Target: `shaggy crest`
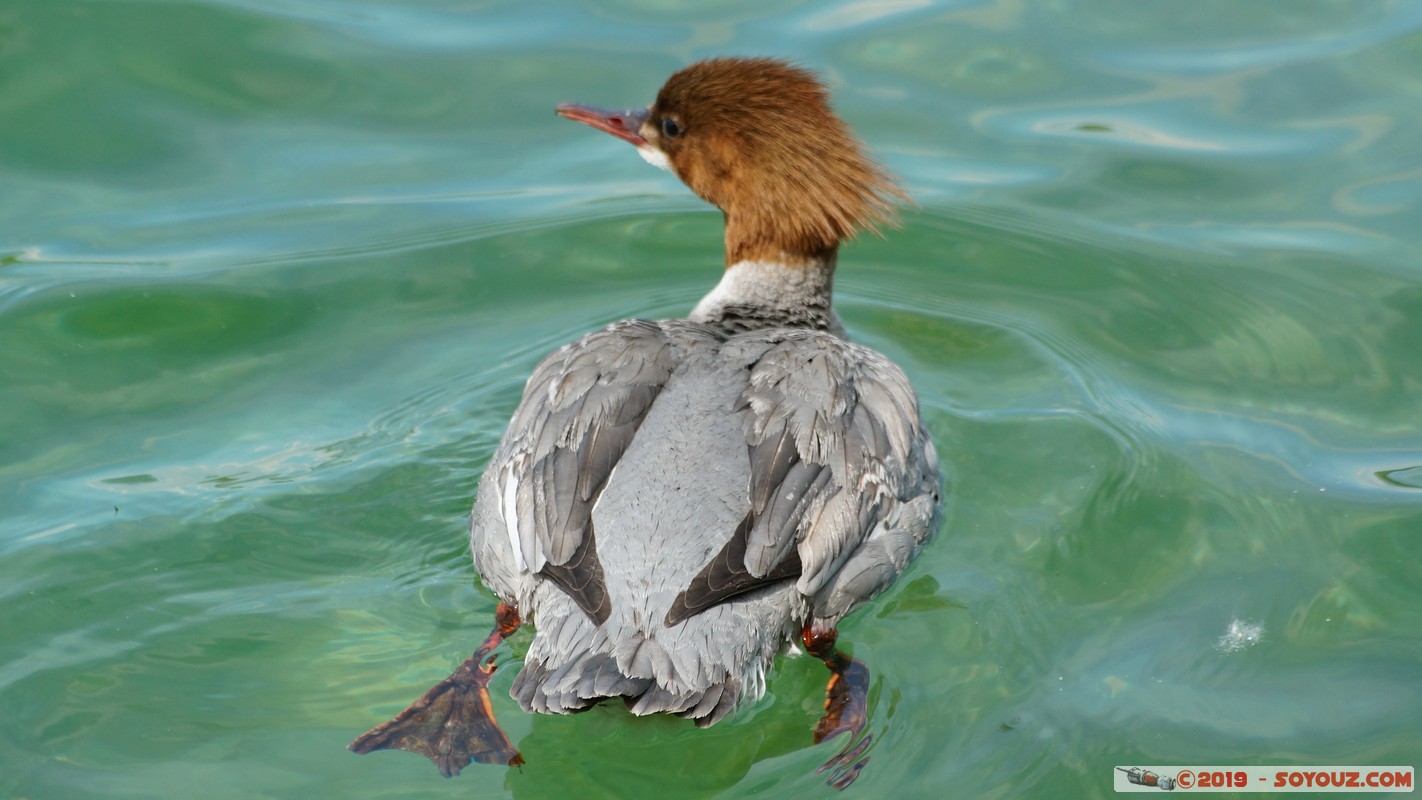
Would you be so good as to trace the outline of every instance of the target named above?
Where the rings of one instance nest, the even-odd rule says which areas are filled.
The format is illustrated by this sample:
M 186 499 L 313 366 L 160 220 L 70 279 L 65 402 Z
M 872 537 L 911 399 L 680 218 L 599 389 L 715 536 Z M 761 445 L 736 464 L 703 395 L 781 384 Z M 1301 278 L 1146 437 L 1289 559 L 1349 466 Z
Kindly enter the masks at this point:
M 832 255 L 841 241 L 864 229 L 877 233 L 879 225 L 892 222 L 894 201 L 908 199 L 890 175 L 865 155 L 861 144 L 830 108 L 827 90 L 813 73 L 780 60 L 763 58 L 716 58 L 691 65 L 670 76 L 659 93 L 641 130 L 649 145 L 664 152 L 674 172 L 698 195 L 722 209 L 726 216 L 727 265 L 750 259 L 783 260 L 787 255 L 820 258 Z

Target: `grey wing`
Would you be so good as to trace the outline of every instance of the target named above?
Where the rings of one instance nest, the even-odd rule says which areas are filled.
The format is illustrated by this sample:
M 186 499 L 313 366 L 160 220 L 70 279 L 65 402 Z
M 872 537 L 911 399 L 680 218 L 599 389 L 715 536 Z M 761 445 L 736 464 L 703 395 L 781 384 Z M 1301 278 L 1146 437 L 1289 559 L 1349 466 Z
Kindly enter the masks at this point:
M 517 566 L 550 579 L 568 593 L 597 625 L 607 619 L 610 609 L 592 525 L 592 509 L 612 473 L 678 362 L 671 339 L 658 323 L 634 320 L 618 323 L 565 346 L 545 359 L 532 374 L 495 460 L 500 514 L 512 545 Z
M 832 623 L 891 583 L 931 533 L 937 517 L 940 483 L 936 454 L 919 417 L 916 398 L 903 372 L 877 352 L 825 334 L 807 333 L 787 336 L 762 351 L 751 365 L 739 406 L 751 464 L 750 505 L 744 520 L 724 547 L 675 601 L 666 622 L 673 625 L 721 602 L 771 583 L 794 578 L 799 592 L 811 599 L 814 617 Z

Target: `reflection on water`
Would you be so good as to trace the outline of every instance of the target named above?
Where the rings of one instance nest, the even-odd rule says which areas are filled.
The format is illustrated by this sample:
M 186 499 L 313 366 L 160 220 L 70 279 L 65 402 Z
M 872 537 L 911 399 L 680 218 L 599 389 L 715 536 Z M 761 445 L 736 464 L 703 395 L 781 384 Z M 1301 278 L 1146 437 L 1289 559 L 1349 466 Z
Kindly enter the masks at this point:
M 548 9 L 434 0 L 186 0 L 162 4 L 49 2 L 0 10 L 0 142 L 0 543 L 5 611 L 0 651 L 0 795 L 23 797 L 787 796 L 823 791 L 809 732 L 822 710 L 824 672 L 812 659 L 781 659 L 765 699 L 706 732 L 674 719 L 635 719 L 614 704 L 568 718 L 523 716 L 506 696 L 513 669 L 495 676 L 496 713 L 530 763 L 521 772 L 479 768 L 446 783 L 416 757 L 353 758 L 344 744 L 450 671 L 486 632 L 494 602 L 474 581 L 464 538 L 468 502 L 531 366 L 553 347 L 615 318 L 681 315 L 717 280 L 721 220 L 667 175 L 555 119 L 557 101 L 635 103 L 686 60 L 715 53 L 781 53 L 824 71 L 841 111 L 917 199 L 898 229 L 843 250 L 838 303 L 853 335 L 902 363 L 918 388 L 953 488 L 942 532 L 902 581 L 844 625 L 841 641 L 872 668 L 873 759 L 858 785 L 869 796 L 1100 796 L 1118 763 L 1408 764 L 1422 748 L 1415 611 L 1421 605 L 1422 445 L 1416 406 L 1422 367 L 1416 55 L 1422 5 L 1362 3 L 1147 6 L 1103 0 L 1044 3 L 621 3 Z M 504 663 L 520 658 L 526 632 L 503 647 Z

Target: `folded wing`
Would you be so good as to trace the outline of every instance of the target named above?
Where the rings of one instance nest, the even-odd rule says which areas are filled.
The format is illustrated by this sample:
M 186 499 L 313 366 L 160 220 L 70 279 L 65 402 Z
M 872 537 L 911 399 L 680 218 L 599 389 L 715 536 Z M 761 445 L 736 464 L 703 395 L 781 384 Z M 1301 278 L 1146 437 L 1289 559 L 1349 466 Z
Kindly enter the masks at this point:
M 664 621 L 672 626 L 716 605 L 774 583 L 794 578 L 798 591 L 810 599 L 817 617 L 835 620 L 888 585 L 931 533 L 938 506 L 939 479 L 936 456 L 920 420 L 915 396 L 903 372 L 875 351 L 820 332 L 778 333 L 749 357 L 747 385 L 735 410 L 741 416 L 751 467 L 749 509 L 729 541 L 676 599 Z

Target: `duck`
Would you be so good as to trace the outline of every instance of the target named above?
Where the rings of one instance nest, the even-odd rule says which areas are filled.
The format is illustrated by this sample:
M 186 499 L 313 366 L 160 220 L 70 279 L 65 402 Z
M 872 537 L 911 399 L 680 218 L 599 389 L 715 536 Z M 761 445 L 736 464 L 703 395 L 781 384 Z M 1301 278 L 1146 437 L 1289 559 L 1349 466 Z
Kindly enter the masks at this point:
M 630 143 L 647 162 L 670 172 L 724 215 L 724 272 L 685 319 L 621 320 L 559 348 L 537 365 L 478 489 L 469 527 L 473 562 L 484 585 L 498 597 L 494 629 L 468 660 L 399 715 L 354 740 L 351 750 L 405 749 L 428 756 L 447 778 L 471 762 L 522 765 L 523 758 L 496 724 L 488 691 L 496 646 L 526 623 L 535 630 L 509 694 L 527 713 L 568 714 L 619 698 L 633 715 L 674 714 L 708 727 L 763 696 L 776 657 L 802 648 L 829 668 L 824 715 L 813 730 L 816 744 L 848 733 L 848 743 L 821 767 L 839 789 L 853 782 L 867 762 L 868 667 L 837 649 L 838 625 L 902 574 L 938 527 L 944 488 L 936 453 L 906 373 L 882 354 L 850 340 L 831 299 L 839 246 L 861 232 L 881 233 L 906 195 L 831 108 L 828 89 L 812 71 L 778 58 L 722 57 L 696 62 L 670 75 L 649 107 L 617 110 L 562 103 L 555 113 Z

